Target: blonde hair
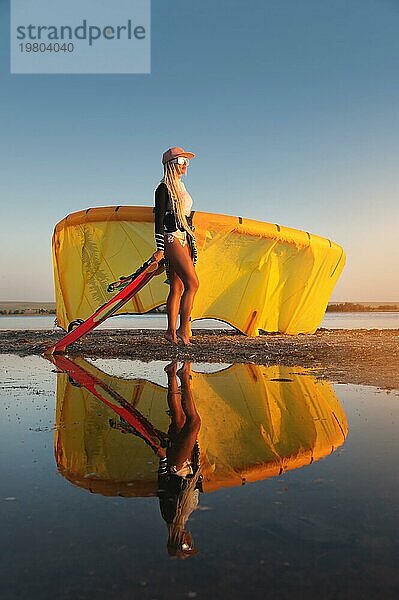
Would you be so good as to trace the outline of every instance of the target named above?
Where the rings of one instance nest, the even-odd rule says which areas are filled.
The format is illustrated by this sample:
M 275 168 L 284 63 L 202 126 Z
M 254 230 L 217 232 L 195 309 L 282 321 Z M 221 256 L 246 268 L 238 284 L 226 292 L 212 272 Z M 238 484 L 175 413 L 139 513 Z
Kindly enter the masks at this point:
M 199 493 L 197 486 L 198 481 L 201 475 L 201 470 L 199 467 L 196 472 L 192 477 L 185 480 L 185 486 L 181 493 L 179 494 L 174 518 L 172 522 L 168 526 L 168 549 L 180 549 L 182 543 L 186 534 L 185 526 L 190 514 L 198 507 Z
M 182 191 L 179 185 L 179 179 L 178 164 L 169 161 L 164 164 L 164 175 L 161 181 L 165 183 L 168 189 L 172 204 L 173 211 L 176 216 L 178 221 L 178 225 L 182 226 L 187 233 L 195 240 L 195 235 L 192 228 L 188 224 L 186 216 L 183 209 L 183 200 Z

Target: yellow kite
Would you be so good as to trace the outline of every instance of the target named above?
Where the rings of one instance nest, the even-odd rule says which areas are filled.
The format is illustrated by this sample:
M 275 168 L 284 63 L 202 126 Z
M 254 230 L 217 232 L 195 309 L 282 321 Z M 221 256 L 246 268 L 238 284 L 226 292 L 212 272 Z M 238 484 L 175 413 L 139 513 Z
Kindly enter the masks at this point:
M 198 259 L 196 268 L 200 283 L 192 311 L 192 319 L 213 318 L 225 321 L 249 336 L 257 336 L 261 331 L 292 334 L 303 333 L 314 333 L 322 319 L 334 286 L 345 264 L 344 250 L 334 242 L 316 235 L 282 226 L 238 217 L 195 211 L 193 218 L 197 241 Z M 71 214 L 56 225 L 53 236 L 53 260 L 58 324 L 65 329 L 76 319 L 85 319 L 112 297 L 107 291 L 107 284 L 135 271 L 155 251 L 153 215 L 151 207 L 121 206 L 88 209 Z M 165 282 L 165 274 L 153 278 L 118 314 L 143 314 L 165 303 L 169 287 Z
M 202 421 L 198 438 L 203 476 L 203 490 L 209 492 L 221 488 L 266 479 L 309 464 L 330 454 L 345 442 L 348 430 L 346 416 L 329 382 L 318 380 L 302 367 L 269 366 L 246 364 L 236 364 L 214 373 L 192 372 L 192 391 L 195 404 Z M 75 485 L 103 495 L 138 496 L 156 496 L 158 460 L 153 451 L 141 437 L 119 431 L 113 424 L 118 416 L 85 388 L 74 385 L 67 373 L 58 372 L 55 442 L 55 454 L 59 472 Z M 167 432 L 170 422 L 167 412 L 167 388 L 142 378 L 122 379 L 105 373 L 81 357 L 73 361 L 86 371 L 106 384 L 136 409 L 160 431 Z

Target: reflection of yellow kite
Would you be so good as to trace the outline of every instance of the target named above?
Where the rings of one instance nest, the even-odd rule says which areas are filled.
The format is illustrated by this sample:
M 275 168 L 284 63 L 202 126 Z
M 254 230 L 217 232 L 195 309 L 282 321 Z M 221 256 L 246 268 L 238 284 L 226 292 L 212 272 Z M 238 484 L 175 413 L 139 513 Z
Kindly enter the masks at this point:
M 200 283 L 192 314 L 193 319 L 209 317 L 225 321 L 248 335 L 255 336 L 262 330 L 293 334 L 314 332 L 322 320 L 330 295 L 345 263 L 345 256 L 342 248 L 329 240 L 304 232 L 277 225 L 236 217 L 196 212 L 193 221 L 196 231 L 198 251 L 197 271 Z M 106 290 L 107 284 L 136 270 L 154 251 L 154 230 L 152 209 L 148 207 L 133 207 L 126 206 L 89 209 L 69 215 L 56 226 L 53 237 L 53 255 L 58 323 L 65 328 L 75 319 L 85 319 L 110 298 Z M 161 274 L 155 278 L 119 312 L 128 313 L 144 313 L 165 302 L 169 287 L 164 284 L 165 276 Z
M 204 477 L 203 484 L 205 493 L 223 486 L 240 485 L 244 482 L 261 480 L 308 464 L 329 454 L 344 442 L 347 434 L 347 424 L 344 412 L 330 385 L 326 382 L 318 381 L 302 368 L 237 364 L 223 371 L 209 374 L 193 372 L 193 397 L 202 422 L 199 439 Z M 59 372 L 57 382 L 57 424 L 55 442 L 56 461 L 60 472 L 75 484 L 101 494 L 131 496 L 154 495 L 156 491 L 158 460 L 143 440 L 131 434 L 124 434 L 110 425 L 115 418 L 115 413 L 84 389 L 73 385 L 65 374 Z M 74 361 L 100 379 L 126 399 L 160 430 L 167 432 L 170 420 L 167 414 L 166 389 L 143 379 L 127 380 L 106 375 L 81 358 Z

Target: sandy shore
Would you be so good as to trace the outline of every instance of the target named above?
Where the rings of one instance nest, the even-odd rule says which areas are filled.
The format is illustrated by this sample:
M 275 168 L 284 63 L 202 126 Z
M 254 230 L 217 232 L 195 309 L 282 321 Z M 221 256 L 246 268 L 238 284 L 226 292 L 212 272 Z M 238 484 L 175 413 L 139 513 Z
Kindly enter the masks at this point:
M 313 335 L 301 335 L 291 336 L 271 334 L 250 338 L 238 333 L 219 330 L 199 330 L 194 332 L 192 347 L 173 346 L 164 339 L 162 331 L 150 330 L 108 330 L 93 332 L 69 349 L 69 356 L 80 355 L 90 358 L 125 358 L 145 360 L 191 360 L 195 362 L 221 362 L 226 363 L 239 362 L 263 364 L 278 364 L 311 368 L 317 376 L 334 382 L 372 385 L 385 389 L 399 389 L 399 330 L 332 330 L 320 329 Z M 21 355 L 40 354 L 49 346 L 62 337 L 61 333 L 45 331 L 0 331 L 0 352 Z

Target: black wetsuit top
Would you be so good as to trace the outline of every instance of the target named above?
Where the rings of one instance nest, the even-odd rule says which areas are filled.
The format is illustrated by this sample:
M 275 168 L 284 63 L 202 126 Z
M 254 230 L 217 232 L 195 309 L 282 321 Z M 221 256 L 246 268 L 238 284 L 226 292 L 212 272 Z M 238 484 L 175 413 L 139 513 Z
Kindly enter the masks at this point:
M 184 227 L 177 225 L 178 222 L 174 213 L 170 196 L 167 186 L 164 182 L 160 182 L 160 183 L 155 191 L 155 206 L 153 211 L 155 216 L 155 238 L 157 250 L 161 250 L 164 251 L 164 234 L 170 232 L 174 232 L 178 230 L 184 231 Z M 194 248 L 193 256 L 194 264 L 196 263 L 197 255 L 195 244 L 193 244 Z M 190 227 L 192 227 L 192 217 L 191 215 L 187 217 L 187 221 Z

